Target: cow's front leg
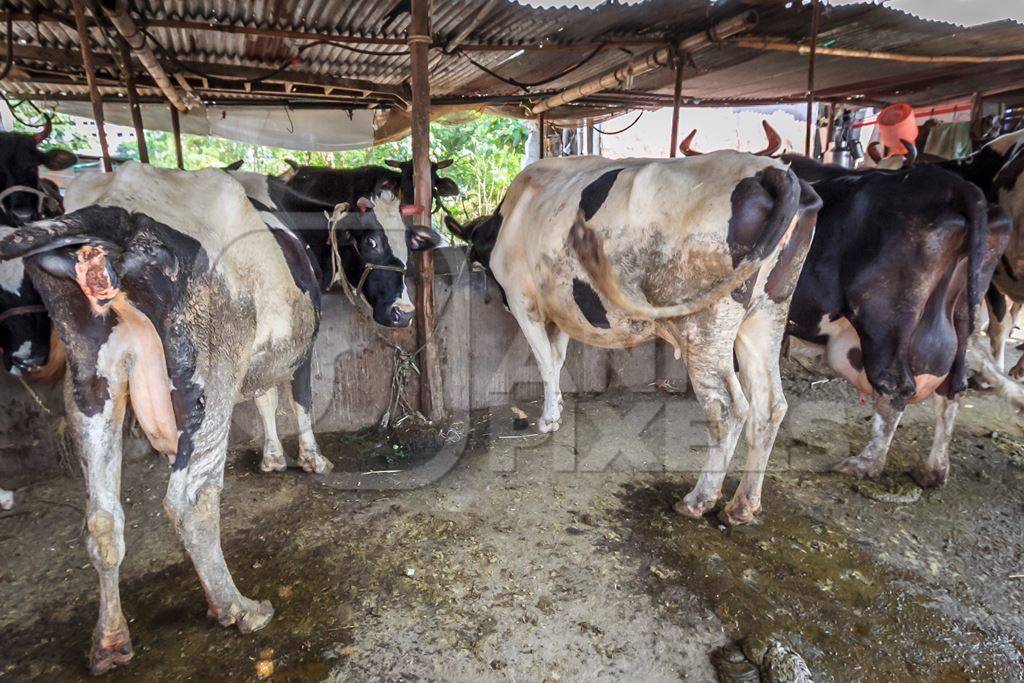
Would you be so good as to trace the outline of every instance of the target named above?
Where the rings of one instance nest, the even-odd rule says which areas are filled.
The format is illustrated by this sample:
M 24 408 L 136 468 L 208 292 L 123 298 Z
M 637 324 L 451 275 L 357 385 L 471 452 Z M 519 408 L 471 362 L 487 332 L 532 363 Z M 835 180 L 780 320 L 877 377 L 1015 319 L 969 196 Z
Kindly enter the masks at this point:
M 560 426 L 562 403 L 560 388 L 560 372 L 564 359 L 569 336 L 556 328 L 551 336 L 545 325 L 532 317 L 522 302 L 510 300 L 510 308 L 520 327 L 529 345 L 542 377 L 544 388 L 544 410 L 538 421 L 538 432 L 545 433 L 557 431 Z
M 879 476 L 884 469 L 888 452 L 896 430 L 903 413 L 903 409 L 896 409 L 888 398 L 880 396 L 876 401 L 870 440 L 860 454 L 845 459 L 834 466 L 834 470 L 857 478 L 873 478 Z
M 194 454 L 185 469 L 172 471 L 165 500 L 165 507 L 196 569 L 205 592 L 209 615 L 217 619 L 222 626 L 236 625 L 242 633 L 248 633 L 263 628 L 272 618 L 274 611 L 269 601 L 256 601 L 245 597 L 238 591 L 224 559 L 220 537 L 220 500 L 227 447 L 226 433 L 214 450 Z
M 733 367 L 732 344 L 699 344 L 691 342 L 687 344 L 686 358 L 687 368 L 694 391 L 707 417 L 709 445 L 707 460 L 693 490 L 674 506 L 677 512 L 698 519 L 714 506 L 719 498 L 726 473 L 749 410 L 749 405 Z
M 259 467 L 260 471 L 266 473 L 278 471 L 284 471 L 287 467 L 283 446 L 279 437 L 277 427 L 278 391 L 276 387 L 257 395 L 254 400 L 262 422 L 264 434 L 264 442 L 262 458 Z
M 11 510 L 14 505 L 14 492 L 6 489 L 0 488 L 0 509 L 5 510 Z
M 299 464 L 307 472 L 318 474 L 325 474 L 333 469 L 333 464 L 321 454 L 314 434 L 312 417 L 311 354 L 297 367 L 292 380 L 291 405 L 297 420 L 299 444 Z
M 91 673 L 98 675 L 127 662 L 134 656 L 127 622 L 122 611 L 119 592 L 119 568 L 125 554 L 124 535 L 124 515 L 120 500 L 122 445 L 122 428 L 127 396 L 124 382 L 110 381 L 106 388 L 109 396 L 98 413 L 87 415 L 81 412 L 75 401 L 69 377 L 65 387 L 65 402 L 69 425 L 79 452 L 88 494 L 84 535 L 88 555 L 99 576 L 99 616 L 93 635 L 89 661 Z
M 932 488 L 942 486 L 947 480 L 950 468 L 949 455 L 949 448 L 959 407 L 959 401 L 955 399 L 949 399 L 936 393 L 933 397 L 933 402 L 936 420 L 932 446 L 926 461 L 919 464 L 910 470 L 911 477 L 921 486 L 925 488 Z

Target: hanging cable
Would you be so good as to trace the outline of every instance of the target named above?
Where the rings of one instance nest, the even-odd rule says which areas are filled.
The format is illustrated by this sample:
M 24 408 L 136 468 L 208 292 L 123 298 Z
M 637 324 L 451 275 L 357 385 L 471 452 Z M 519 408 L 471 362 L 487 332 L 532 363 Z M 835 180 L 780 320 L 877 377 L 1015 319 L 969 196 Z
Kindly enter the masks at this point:
M 605 44 L 600 44 L 580 61 L 552 76 L 535 82 L 526 82 L 511 78 L 502 76 L 471 57 L 461 48 L 454 51 L 466 59 L 475 67 L 496 79 L 524 91 L 528 91 L 532 88 L 548 84 L 559 79 L 580 68 L 592 60 L 601 50 L 605 48 Z
M 595 124 L 594 129 L 603 135 L 617 135 L 623 133 L 627 131 L 635 125 L 640 119 L 645 112 L 645 110 L 641 110 L 638 114 L 636 118 L 628 125 L 620 130 L 607 132 L 598 128 Z

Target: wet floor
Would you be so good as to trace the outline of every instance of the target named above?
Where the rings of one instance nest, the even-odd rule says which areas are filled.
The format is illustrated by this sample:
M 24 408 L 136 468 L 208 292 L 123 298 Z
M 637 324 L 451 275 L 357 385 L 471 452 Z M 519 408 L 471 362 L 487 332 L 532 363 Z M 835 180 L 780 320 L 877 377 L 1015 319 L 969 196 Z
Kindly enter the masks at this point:
M 1023 433 L 1016 417 L 991 396 L 969 393 L 955 439 L 951 481 L 944 490 L 920 493 L 914 503 L 886 503 L 863 495 L 845 478 L 825 471 L 843 449 L 858 449 L 867 438 L 866 409 L 857 407 L 838 384 L 814 385 L 796 375 L 788 387 L 791 409 L 765 489 L 763 516 L 752 526 L 726 530 L 713 515 L 693 522 L 671 511 L 694 477 L 636 465 L 635 451 L 656 460 L 674 445 L 660 421 L 693 400 L 670 395 L 631 440 L 619 432 L 607 467 L 575 467 L 598 451 L 592 426 L 618 414 L 626 425 L 649 395 L 571 400 L 558 438 L 513 429 L 506 409 L 466 417 L 454 435 L 468 437 L 453 464 L 435 483 L 413 490 L 347 490 L 294 470 L 274 475 L 256 474 L 256 452 L 239 450 L 227 474 L 223 530 L 225 555 L 243 594 L 273 602 L 277 614 L 265 630 L 246 636 L 208 620 L 201 589 L 159 506 L 168 472 L 157 460 L 135 459 L 124 470 L 127 558 L 122 569 L 122 598 L 133 636 L 135 659 L 109 680 L 349 680 L 712 680 L 709 652 L 730 641 L 753 637 L 777 639 L 801 654 L 817 680 L 1021 680 L 1024 675 L 1024 507 Z M 15 511 L 0 514 L 0 678 L 7 680 L 72 680 L 85 678 L 85 656 L 96 611 L 96 579 L 80 544 L 82 482 L 58 477 L 22 487 Z M 412 434 L 390 439 L 371 433 L 322 437 L 322 446 L 341 471 L 371 479 L 396 471 L 424 469 L 445 439 Z M 930 441 L 930 407 L 914 407 L 898 434 L 888 478 L 900 483 L 899 470 L 925 452 Z M 837 403 L 855 405 L 837 421 L 832 413 Z

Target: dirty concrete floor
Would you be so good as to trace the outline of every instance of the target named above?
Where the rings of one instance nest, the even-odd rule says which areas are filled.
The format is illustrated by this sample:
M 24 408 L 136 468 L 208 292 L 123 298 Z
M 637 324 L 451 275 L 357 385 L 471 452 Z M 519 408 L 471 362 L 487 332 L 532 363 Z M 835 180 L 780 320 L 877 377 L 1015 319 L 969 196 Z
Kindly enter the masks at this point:
M 243 593 L 275 603 L 276 617 L 263 631 L 245 636 L 207 620 L 201 588 L 159 505 L 168 469 L 154 457 L 129 461 L 124 474 L 127 556 L 121 572 L 122 598 L 133 634 L 135 659 L 109 676 L 110 681 L 255 680 L 258 663 L 277 680 L 714 680 L 708 653 L 728 641 L 753 635 L 778 638 L 804 656 L 816 680 L 1022 680 L 1024 669 L 1024 435 L 1019 418 L 994 396 L 969 391 L 957 426 L 950 483 L 910 504 L 883 503 L 866 497 L 827 467 L 866 442 L 869 412 L 840 381 L 824 382 L 792 366 L 786 380 L 790 408 L 766 482 L 763 515 L 755 525 L 726 530 L 712 514 L 699 522 L 679 517 L 671 509 L 696 478 L 679 470 L 679 447 L 691 436 L 677 424 L 699 421 L 692 398 L 661 393 L 580 398 L 567 402 L 564 426 L 555 437 L 514 430 L 509 409 L 463 417 L 462 432 L 470 434 L 449 472 L 434 483 L 414 490 L 352 491 L 343 486 L 403 482 L 403 471 L 430 471 L 431 453 L 411 439 L 392 445 L 370 435 L 322 437 L 325 452 L 339 465 L 336 479 L 323 480 L 295 471 L 260 476 L 253 450 L 236 452 L 226 478 L 223 532 L 225 554 Z M 83 500 L 81 482 L 65 477 L 23 484 L 16 509 L 0 516 L 0 680 L 73 680 L 82 678 L 97 602 L 96 579 L 80 542 Z M 926 452 L 931 439 L 931 408 L 912 406 L 896 438 L 885 485 L 908 487 L 898 472 Z

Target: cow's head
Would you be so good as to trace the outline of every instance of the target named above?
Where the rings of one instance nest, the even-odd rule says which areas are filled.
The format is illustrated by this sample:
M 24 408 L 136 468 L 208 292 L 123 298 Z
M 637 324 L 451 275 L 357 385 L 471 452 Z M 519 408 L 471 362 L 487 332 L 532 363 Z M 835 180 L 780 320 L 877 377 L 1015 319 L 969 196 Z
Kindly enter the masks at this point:
M 38 145 L 48 137 L 52 128 L 48 118 L 47 123 L 43 130 L 33 135 L 10 132 L 0 133 L 0 191 L 16 186 L 24 186 L 39 190 L 40 186 L 38 167 L 42 165 L 52 170 L 63 170 L 74 164 L 78 159 L 73 153 L 59 149 L 53 149 L 45 152 L 38 149 Z M 15 192 L 4 198 L 2 208 L 7 215 L 9 224 L 20 225 L 40 218 L 38 209 L 40 204 L 39 195 L 27 192 Z
M 440 235 L 428 226 L 421 226 L 415 225 L 415 217 L 419 212 L 413 213 L 407 210 L 402 215 L 403 221 L 406 228 L 406 239 L 408 248 L 413 251 L 421 251 L 431 249 L 438 246 L 441 241 Z M 374 191 L 375 197 L 387 193 L 395 195 L 403 202 L 403 206 L 409 207 L 414 205 L 414 193 L 412 189 L 410 169 L 408 193 L 400 187 L 391 179 L 383 179 L 378 182 Z M 406 179 L 403 170 L 403 188 Z M 452 183 L 457 194 L 459 189 Z M 450 182 L 446 179 L 441 179 Z
M 442 197 L 457 196 L 461 190 L 453 180 L 439 175 L 438 171 L 452 166 L 453 160 L 447 159 L 439 162 L 431 162 L 432 194 L 436 197 Z M 399 197 L 405 202 L 410 203 L 414 201 L 413 161 L 385 160 L 387 165 L 397 169 L 401 172 L 401 184 L 399 188 Z
M 765 148 L 753 154 L 759 156 L 774 156 L 782 145 L 782 138 L 766 120 L 762 120 L 762 126 L 765 132 L 767 139 L 767 144 Z M 697 134 L 697 129 L 694 129 L 684 138 L 679 147 L 680 151 L 686 156 L 696 156 L 704 153 L 692 148 L 692 143 Z
M 429 229 L 412 228 L 408 230 L 404 219 L 425 211 L 424 207 L 402 204 L 394 192 L 386 189 L 369 198 L 360 198 L 355 207 L 350 207 L 337 224 L 342 264 L 347 280 L 372 308 L 374 321 L 387 327 L 405 327 L 411 323 L 415 311 L 405 283 L 405 275 L 409 260 L 410 240 L 406 233 Z M 414 242 L 426 244 L 427 240 L 423 238 Z
M 46 365 L 50 352 L 50 335 L 51 325 L 48 315 L 40 309 L 42 301 L 25 272 L 21 258 L 8 261 L 0 261 L 0 345 L 5 370 L 17 374 L 28 374 Z M 7 236 L 13 229 L 0 226 L 0 238 Z

